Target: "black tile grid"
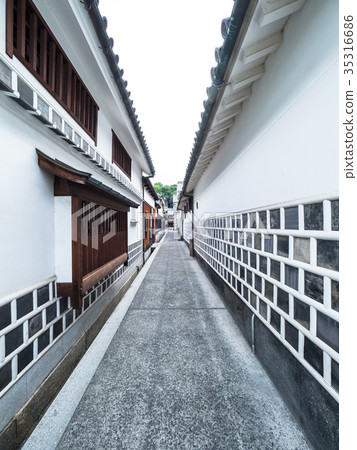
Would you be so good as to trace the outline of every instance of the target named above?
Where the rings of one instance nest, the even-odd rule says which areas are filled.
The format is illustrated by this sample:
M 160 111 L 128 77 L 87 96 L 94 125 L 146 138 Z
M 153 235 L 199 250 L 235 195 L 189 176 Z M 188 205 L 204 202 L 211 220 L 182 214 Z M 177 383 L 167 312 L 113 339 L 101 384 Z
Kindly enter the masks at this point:
M 312 204 L 304 205 L 304 226 L 305 230 L 323 230 L 323 203 L 321 202 Z
M 11 324 L 11 307 L 10 303 L 1 306 L 0 309 L 0 330 L 4 329 L 6 327 Z
M 296 298 L 294 298 L 294 319 L 307 329 L 309 330 L 310 328 L 310 306 Z
M 292 265 L 285 265 L 285 280 L 280 279 L 281 262 L 273 259 L 269 259 L 270 270 L 268 270 L 267 257 L 261 254 L 262 248 L 268 253 L 273 253 L 272 235 L 268 236 L 265 243 L 260 233 L 253 232 L 252 238 L 253 247 L 258 253 L 250 252 L 247 261 L 247 254 L 237 246 L 237 260 L 241 251 L 244 256 L 244 263 L 248 265 L 249 260 L 253 273 L 253 285 L 255 290 L 259 292 L 262 284 L 262 279 L 254 270 L 267 274 L 272 278 L 285 283 L 291 288 L 298 290 L 298 284 L 299 269 Z M 290 312 L 289 294 L 277 286 L 277 306 L 288 315 L 289 311 L 293 316 L 292 320 L 283 319 L 285 332 L 284 336 L 286 341 L 298 352 L 298 343 L 299 331 L 294 325 L 294 320 L 308 331 L 310 327 L 310 306 L 302 300 L 295 298 L 292 304 L 293 310 Z M 323 303 L 324 287 L 324 277 L 304 269 L 303 276 L 304 294 L 313 300 Z M 338 324 L 318 311 L 317 318 L 318 324 L 317 337 L 332 347 L 337 345 L 336 340 Z M 314 370 L 323 375 L 323 350 L 305 335 L 304 342 L 304 357 Z M 245 285 L 243 289 L 244 297 L 250 304 L 252 308 L 257 308 L 261 317 L 267 320 L 268 307 L 266 303 L 269 297 L 273 298 L 273 285 L 266 278 L 264 294 L 267 298 L 259 298 L 260 307 L 258 308 L 256 294 L 249 290 Z M 304 206 L 304 213 L 305 229 L 323 230 L 323 204 L 321 202 Z M 337 244 L 330 244 L 320 237 L 318 266 L 332 269 L 331 265 L 335 264 L 334 269 L 338 269 L 335 257 L 337 253 Z M 293 236 L 294 248 L 294 259 L 310 264 L 310 238 Z M 298 229 L 299 210 L 297 206 L 283 209 L 285 230 L 294 230 Z M 277 254 L 285 258 L 289 258 L 289 248 L 290 242 L 288 236 L 277 236 Z M 338 311 L 338 283 L 331 279 L 331 308 Z M 279 332 L 280 313 L 270 308 L 270 326 Z M 280 228 L 280 209 L 270 211 L 271 225 L 278 235 L 277 220 Z M 333 389 L 338 390 L 338 364 L 332 361 L 331 376 Z M 236 271 L 237 275 L 242 275 L 244 280 L 251 284 L 251 275 L 247 268 L 237 265 Z M 245 226 L 254 227 L 251 214 L 244 218 Z M 258 213 L 257 232 L 261 227 L 261 217 L 267 216 L 265 211 Z M 237 291 L 240 292 L 241 284 L 239 280 L 235 280 Z M 248 240 L 248 246 L 250 246 L 250 234 L 247 234 Z M 247 241 L 239 244 L 243 246 L 247 246 Z M 238 241 L 238 231 L 234 241 Z M 217 248 L 212 239 L 211 245 Z M 312 223 L 313 217 L 316 223 Z M 334 248 L 326 248 L 330 245 Z
M 22 372 L 32 361 L 33 359 L 33 343 L 31 343 L 23 350 L 18 354 L 18 373 Z
M 277 303 L 278 307 L 284 311 L 285 313 L 289 314 L 289 294 L 281 289 L 279 288 L 278 287 L 277 299 Z
M 12 379 L 12 372 L 11 365 L 11 361 L 10 361 L 2 367 L 0 369 L 0 391 L 1 391 L 6 388 L 7 385 L 11 383 Z
M 274 329 L 280 333 L 280 316 L 275 310 L 271 308 L 270 311 L 270 323 Z
M 289 265 L 285 265 L 285 284 L 293 289 L 298 290 L 298 279 L 299 277 L 298 268 Z
M 304 341 L 304 357 L 307 362 L 319 373 L 323 376 L 323 352 L 318 346 L 305 336 Z
M 298 213 L 298 206 L 294 207 L 285 208 L 285 229 L 288 229 L 297 230 L 299 226 Z
M 305 295 L 321 303 L 323 303 L 323 277 L 320 275 L 315 274 L 307 271 L 304 272 L 305 280 L 304 278 L 305 291 Z
M 331 318 L 317 310 L 317 337 L 319 338 L 337 352 L 339 351 L 339 323 Z
M 259 299 L 259 312 L 262 317 L 266 320 L 267 320 L 267 304 L 261 299 Z
M 339 364 L 335 361 L 332 358 L 331 363 L 331 384 L 334 389 L 338 392 L 339 390 Z
M 289 237 L 287 236 L 277 236 L 277 253 L 280 257 L 281 256 L 288 258 L 289 256 Z
M 339 242 L 330 240 L 317 239 L 317 265 L 324 268 L 337 271 L 339 270 Z
M 280 227 L 280 209 L 276 209 L 274 210 L 270 210 L 270 228 L 273 229 L 279 229 Z
M 7 356 L 10 354 L 23 344 L 23 325 L 21 325 L 16 328 L 5 335 L 5 356 Z
M 289 321 L 285 320 L 285 339 L 297 352 L 298 350 L 298 331 Z
M 33 310 L 33 293 L 31 292 L 17 299 L 17 319 L 18 319 L 24 316 L 29 313 Z

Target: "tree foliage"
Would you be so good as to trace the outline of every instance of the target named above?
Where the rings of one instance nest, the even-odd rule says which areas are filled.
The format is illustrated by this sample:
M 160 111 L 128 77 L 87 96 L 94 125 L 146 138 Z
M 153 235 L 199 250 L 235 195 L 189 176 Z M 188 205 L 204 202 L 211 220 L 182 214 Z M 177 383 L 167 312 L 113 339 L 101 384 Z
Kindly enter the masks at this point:
M 177 185 L 176 184 L 172 185 L 164 185 L 160 182 L 154 183 L 154 187 L 157 193 L 163 196 L 164 196 L 167 201 L 168 207 L 171 208 L 173 207 L 173 194 L 176 193 L 177 189 Z

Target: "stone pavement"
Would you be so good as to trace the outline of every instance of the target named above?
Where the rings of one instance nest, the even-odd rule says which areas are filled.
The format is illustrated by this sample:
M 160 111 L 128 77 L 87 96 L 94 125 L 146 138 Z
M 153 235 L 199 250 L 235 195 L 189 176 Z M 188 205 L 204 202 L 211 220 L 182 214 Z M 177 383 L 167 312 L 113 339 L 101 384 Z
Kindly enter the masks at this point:
M 174 232 L 168 232 L 132 302 L 80 401 L 59 442 L 54 442 L 51 448 L 66 449 L 242 449 L 306 449 L 310 448 L 279 395 L 250 349 L 221 300 L 184 243 L 174 240 Z M 30 439 L 26 448 L 40 448 L 30 444 Z M 44 428 L 51 429 L 50 423 Z

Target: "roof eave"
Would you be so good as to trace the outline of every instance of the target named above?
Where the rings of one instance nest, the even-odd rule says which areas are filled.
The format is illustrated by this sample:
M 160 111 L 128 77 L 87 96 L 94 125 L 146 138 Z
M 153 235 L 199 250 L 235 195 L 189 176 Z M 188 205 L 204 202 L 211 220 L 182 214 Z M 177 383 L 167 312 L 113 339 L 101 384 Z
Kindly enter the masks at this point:
M 135 113 L 135 109 L 133 106 L 133 102 L 130 98 L 130 92 L 126 89 L 127 83 L 123 78 L 124 71 L 118 67 L 118 56 L 114 54 L 112 49 L 113 41 L 108 36 L 106 30 L 106 18 L 101 16 L 98 6 L 98 0 L 84 0 L 85 7 L 88 11 L 91 20 L 100 42 L 104 55 L 105 55 L 124 104 L 136 134 L 141 146 L 150 169 L 150 176 L 155 176 L 155 170 L 145 139 L 138 121 L 138 117 Z
M 191 155 L 184 179 L 182 191 L 178 203 L 180 204 L 184 195 L 192 193 L 187 191 L 187 187 L 203 146 L 208 132 L 223 93 L 224 82 L 226 74 L 232 65 L 231 60 L 240 35 L 245 33 L 247 27 L 243 27 L 243 23 L 251 16 L 259 0 L 241 0 L 235 2 L 231 16 L 228 22 L 228 31 L 220 52 L 220 58 L 214 73 L 212 80 L 212 85 L 207 89 L 208 99 L 204 102 L 205 108 L 201 115 L 202 119 L 199 125 Z

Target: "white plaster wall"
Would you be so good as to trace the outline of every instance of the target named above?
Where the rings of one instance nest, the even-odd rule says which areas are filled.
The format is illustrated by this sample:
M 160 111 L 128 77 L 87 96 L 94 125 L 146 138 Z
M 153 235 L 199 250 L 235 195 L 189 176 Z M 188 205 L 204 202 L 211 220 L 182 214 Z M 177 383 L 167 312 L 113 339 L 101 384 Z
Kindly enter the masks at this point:
M 119 191 L 118 185 L 98 167 L 82 156 L 55 134 L 8 97 L 1 94 L 0 114 L 0 125 L 2 156 L 0 167 L 0 207 L 2 211 L 0 225 L 0 298 L 47 278 L 57 274 L 59 260 L 67 260 L 63 253 L 55 262 L 55 217 L 53 187 L 54 177 L 38 166 L 37 149 L 78 169 L 92 173 L 94 178 Z M 128 225 L 129 244 L 141 238 L 141 223 L 134 226 Z M 134 166 L 134 174 L 137 186 L 142 176 L 139 166 Z M 123 195 L 128 194 L 123 190 Z
M 152 208 L 155 208 L 155 201 L 154 199 L 149 192 L 145 189 L 144 190 L 144 198 L 145 202 L 149 204 Z
M 54 221 L 55 225 L 55 273 L 57 277 L 57 282 L 72 282 L 72 198 L 69 196 L 58 196 L 54 198 L 54 207 L 55 217 Z
M 137 223 L 132 223 L 130 222 L 131 216 L 131 209 L 128 213 L 128 245 L 138 241 L 141 237 L 140 228 L 140 210 L 138 207 L 136 210 L 136 215 Z
M 142 207 L 140 204 L 139 207 L 135 209 L 136 211 L 136 218 L 138 222 L 134 224 L 130 222 L 131 216 L 131 211 L 129 211 L 128 216 L 128 243 L 129 245 L 137 241 L 142 238 Z M 141 169 L 133 159 L 132 163 L 131 182 L 136 189 L 142 194 L 142 174 Z
M 134 160 L 132 160 L 132 164 L 131 169 L 132 167 L 131 176 L 131 184 L 137 189 L 141 196 L 142 192 L 142 169 L 138 163 Z
M 54 258 L 54 212 L 53 177 L 39 168 L 35 148 L 39 141 L 36 130 L 24 125 L 16 118 L 10 115 L 0 107 L 1 158 L 0 171 L 0 208 L 1 212 L 0 229 L 0 297 L 5 296 L 49 277 L 55 275 Z
M 112 128 L 120 139 L 137 167 L 143 166 L 147 172 L 148 167 L 137 137 L 120 96 L 118 88 L 113 79 L 106 59 L 98 45 L 98 39 L 92 28 L 91 22 L 83 5 L 75 0 L 66 0 L 54 3 L 47 0 L 35 0 L 35 4 L 44 18 L 93 97 L 99 107 L 98 117 L 97 142 L 96 149 L 108 162 L 112 162 Z M 9 58 L 5 51 L 6 44 L 5 33 L 0 33 L 0 54 L 9 66 L 21 74 L 29 85 L 39 93 L 47 103 L 57 111 L 79 134 L 85 138 L 90 145 L 95 146 L 94 141 L 68 113 L 57 102 L 41 84 L 23 65 L 16 57 Z M 0 29 L 5 29 L 5 0 L 0 0 L 0 25 L 4 23 L 4 27 Z M 141 182 L 141 168 L 139 185 L 135 186 L 138 190 Z M 67 27 L 62 27 L 65 19 Z
M 199 207 L 195 214 L 228 212 L 242 210 L 336 191 L 338 187 L 338 32 L 338 3 L 333 0 L 314 0 L 307 3 L 303 10 L 291 17 L 284 30 L 284 40 L 277 52 L 267 59 L 263 77 L 254 84 L 251 98 L 244 103 L 242 112 L 231 129 L 223 144 L 196 187 L 194 202 L 198 201 Z

